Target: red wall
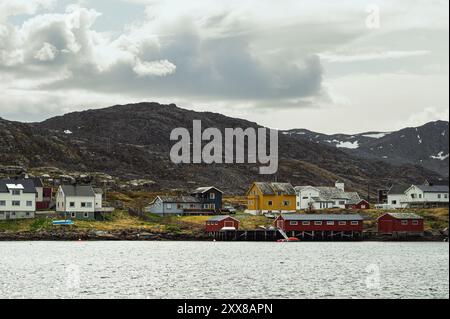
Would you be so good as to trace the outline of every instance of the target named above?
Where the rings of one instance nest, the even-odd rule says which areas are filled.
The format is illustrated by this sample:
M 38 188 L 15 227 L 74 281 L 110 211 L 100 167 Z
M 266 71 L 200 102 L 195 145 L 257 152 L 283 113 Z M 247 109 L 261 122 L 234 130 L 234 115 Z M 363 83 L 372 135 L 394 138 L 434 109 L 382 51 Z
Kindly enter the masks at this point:
M 50 205 L 50 202 L 36 202 L 36 208 L 37 210 L 48 209 Z
M 239 221 L 236 220 L 230 217 L 226 218 L 226 219 L 219 221 L 217 225 L 211 225 L 208 223 L 215 223 L 207 221 L 205 224 L 205 228 L 206 232 L 214 232 L 219 231 L 223 228 L 225 227 L 225 222 L 233 222 L 233 226 L 231 226 L 237 229 L 235 230 L 239 229 Z M 227 225 L 227 227 L 232 227 L 228 225 Z
M 299 225 L 290 225 L 290 221 L 285 221 L 282 217 L 278 217 L 275 221 L 275 227 L 278 227 L 278 221 L 281 220 L 284 222 L 281 228 L 285 231 L 352 231 L 363 232 L 363 221 L 358 221 L 358 225 L 351 225 L 351 221 L 346 221 L 346 225 L 339 225 L 339 221 L 334 221 L 334 225 L 327 225 L 325 220 L 322 221 L 322 225 L 314 225 L 314 221 L 310 221 L 310 225 L 303 225 L 302 222 L 304 221 L 297 221 Z
M 424 232 L 424 223 L 423 219 L 418 219 L 418 225 L 413 225 L 413 219 L 405 219 L 408 221 L 408 225 L 402 225 L 402 219 L 397 219 L 387 214 L 382 216 L 378 220 L 378 233 L 391 234 L 395 232 L 408 232 L 412 233 L 416 232 L 420 233 Z
M 346 205 L 346 208 L 349 209 L 360 209 L 358 210 L 364 209 L 368 209 L 370 208 L 370 204 L 369 203 L 365 201 L 361 201 L 361 202 L 355 205 Z M 365 205 L 365 208 L 361 207 Z

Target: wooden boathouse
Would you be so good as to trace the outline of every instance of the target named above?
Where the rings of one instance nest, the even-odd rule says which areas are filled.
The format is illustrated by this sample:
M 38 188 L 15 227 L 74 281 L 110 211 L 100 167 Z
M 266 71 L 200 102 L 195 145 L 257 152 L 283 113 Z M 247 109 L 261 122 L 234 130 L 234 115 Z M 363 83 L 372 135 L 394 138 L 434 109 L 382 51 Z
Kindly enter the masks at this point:
M 358 214 L 284 214 L 277 217 L 274 222 L 275 227 L 284 231 L 289 236 L 296 237 L 302 240 L 362 240 L 363 236 L 363 218 Z

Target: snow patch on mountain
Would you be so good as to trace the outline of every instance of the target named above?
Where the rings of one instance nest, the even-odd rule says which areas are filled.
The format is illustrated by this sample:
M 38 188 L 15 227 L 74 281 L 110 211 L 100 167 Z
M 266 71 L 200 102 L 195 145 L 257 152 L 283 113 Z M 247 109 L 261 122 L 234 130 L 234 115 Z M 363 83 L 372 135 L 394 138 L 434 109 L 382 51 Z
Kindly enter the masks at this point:
M 358 141 L 350 142 L 344 142 L 340 141 L 336 146 L 338 148 L 342 148 L 355 149 L 359 148 L 359 143 Z
M 365 137 L 377 139 L 384 137 L 389 134 L 391 133 L 389 132 L 385 133 L 378 133 L 368 134 L 364 134 L 361 136 Z
M 440 152 L 436 155 L 431 155 L 430 158 L 443 161 L 444 160 L 448 158 L 449 156 L 449 154 L 444 155 L 444 152 L 442 151 Z

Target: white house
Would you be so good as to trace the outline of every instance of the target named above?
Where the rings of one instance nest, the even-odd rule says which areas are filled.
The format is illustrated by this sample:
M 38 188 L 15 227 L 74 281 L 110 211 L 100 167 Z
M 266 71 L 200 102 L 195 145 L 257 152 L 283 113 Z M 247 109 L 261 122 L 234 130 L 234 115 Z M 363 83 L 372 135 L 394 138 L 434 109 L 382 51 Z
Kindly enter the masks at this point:
M 102 193 L 101 189 L 95 189 L 91 186 L 79 185 L 63 185 L 59 187 L 56 197 L 56 212 L 65 218 L 78 219 L 85 219 L 92 220 L 96 219 L 97 215 L 102 212 Z
M 296 194 L 297 210 L 305 210 L 311 208 L 315 210 L 335 208 L 346 208 L 346 204 L 360 199 L 358 193 L 354 192 L 345 192 L 345 187 L 344 183 L 337 181 L 334 187 L 299 186 L 295 187 Z
M 394 208 L 428 207 L 448 206 L 449 202 L 449 187 L 445 185 L 408 185 L 410 186 L 401 185 L 399 186 L 393 186 L 388 194 L 388 203 Z
M 33 181 L 29 179 L 19 179 L 15 180 L 11 179 L 0 180 L 0 220 L 31 218 L 35 218 L 36 206 L 36 190 Z
M 407 206 L 407 198 L 405 193 L 407 189 L 411 187 L 411 185 L 408 185 L 402 184 L 400 185 L 396 185 L 392 186 L 388 192 L 387 197 L 387 203 L 389 206 L 389 208 L 397 209 L 406 208 Z

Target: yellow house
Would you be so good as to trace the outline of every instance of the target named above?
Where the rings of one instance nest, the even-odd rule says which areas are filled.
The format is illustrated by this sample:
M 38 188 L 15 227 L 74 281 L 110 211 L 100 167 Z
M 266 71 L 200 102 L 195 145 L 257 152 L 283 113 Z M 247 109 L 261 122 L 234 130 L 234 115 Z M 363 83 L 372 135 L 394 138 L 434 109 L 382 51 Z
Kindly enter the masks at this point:
M 273 213 L 283 213 L 296 212 L 296 193 L 293 187 L 290 183 L 254 182 L 246 193 L 248 203 L 247 204 L 248 207 L 247 212 L 252 214 Z

